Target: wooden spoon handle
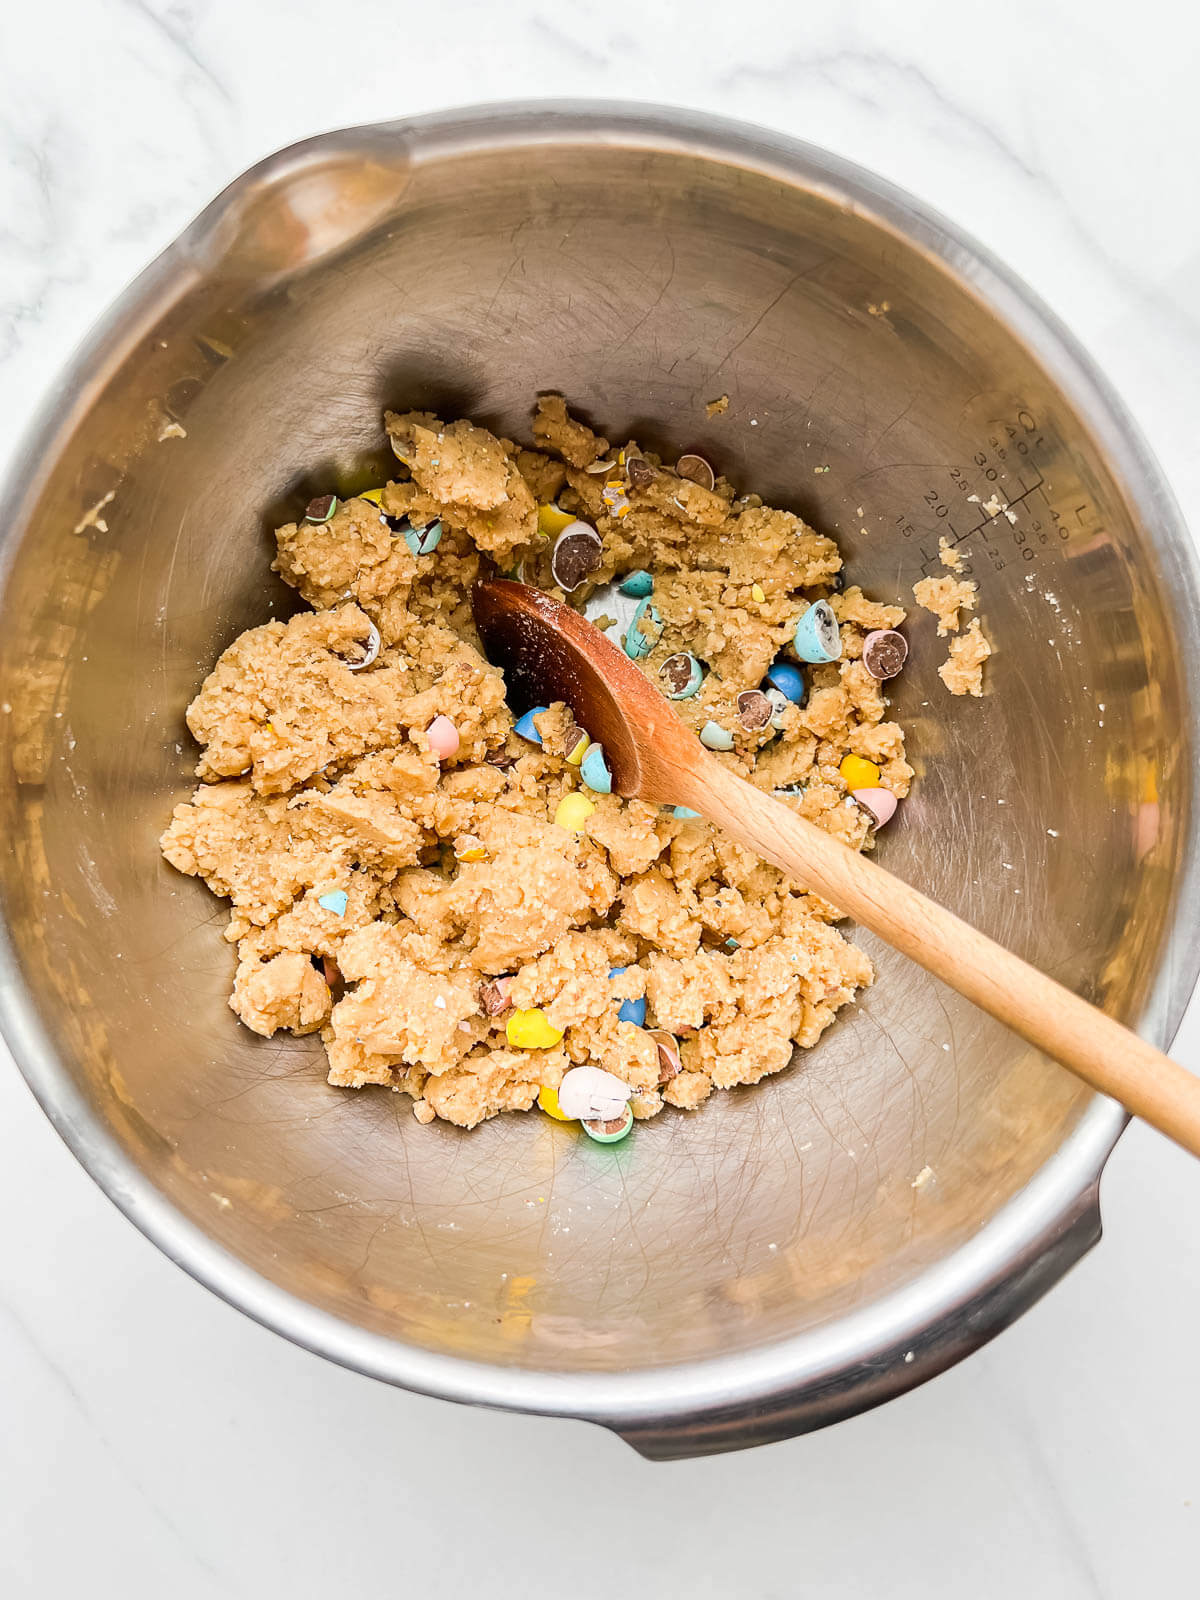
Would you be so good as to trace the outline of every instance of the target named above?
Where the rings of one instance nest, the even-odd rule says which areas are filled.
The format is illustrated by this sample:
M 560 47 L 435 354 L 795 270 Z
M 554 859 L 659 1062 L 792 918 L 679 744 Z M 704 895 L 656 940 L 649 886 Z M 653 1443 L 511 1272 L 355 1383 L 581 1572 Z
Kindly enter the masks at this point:
M 1051 979 L 882 868 L 840 842 L 705 754 L 693 767 L 678 769 L 681 802 L 699 811 L 739 841 L 869 929 L 1098 1090 L 1110 1096 L 1196 1156 L 1200 1156 L 1200 1080 L 1108 1015 Z

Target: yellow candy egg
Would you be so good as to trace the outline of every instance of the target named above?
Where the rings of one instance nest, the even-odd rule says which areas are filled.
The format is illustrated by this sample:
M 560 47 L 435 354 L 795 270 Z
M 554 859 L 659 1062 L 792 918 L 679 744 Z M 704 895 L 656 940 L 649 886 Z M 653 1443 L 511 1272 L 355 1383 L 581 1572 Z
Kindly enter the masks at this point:
M 585 830 L 586 821 L 597 808 L 580 792 L 573 792 L 564 796 L 557 806 L 554 817 L 555 824 L 570 832 L 581 833 Z
M 373 488 L 362 492 L 358 497 L 378 507 L 380 506 L 383 492 L 383 487 L 378 488 Z
M 840 763 L 839 770 L 851 791 L 881 787 L 881 770 L 874 762 L 853 754 L 847 754 Z
M 543 503 L 538 505 L 538 529 L 541 534 L 548 537 L 555 537 L 566 527 L 576 519 L 572 514 L 561 511 L 558 506 L 551 503 Z
M 591 742 L 587 734 L 581 731 L 580 736 L 571 747 L 565 758 L 568 764 L 579 766 L 589 747 Z
M 564 1033 L 552 1025 L 540 1007 L 515 1011 L 509 1016 L 506 1025 L 507 1042 L 516 1049 L 540 1049 L 552 1047 L 561 1041 Z
M 540 1089 L 538 1095 L 538 1106 L 553 1119 L 566 1122 L 574 1119 L 569 1118 L 561 1111 L 558 1100 L 557 1092 L 553 1087 L 543 1085 Z
M 754 601 L 760 604 L 765 602 L 765 592 L 760 584 L 755 583 L 752 587 L 751 593 Z
M 481 840 L 477 836 L 466 834 L 458 837 L 454 843 L 454 854 L 457 861 L 464 862 L 477 862 L 487 859 L 487 851 Z

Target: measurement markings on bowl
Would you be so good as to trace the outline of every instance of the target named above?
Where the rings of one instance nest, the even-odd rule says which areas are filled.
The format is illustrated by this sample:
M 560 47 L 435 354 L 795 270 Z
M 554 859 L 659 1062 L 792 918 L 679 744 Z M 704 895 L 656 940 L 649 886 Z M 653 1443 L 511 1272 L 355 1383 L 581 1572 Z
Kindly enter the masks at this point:
M 971 541 L 975 566 L 963 565 L 962 574 L 983 570 L 1001 571 L 1014 560 L 1026 565 L 1063 548 L 1070 539 L 1083 536 L 1091 540 L 1104 536 L 1093 504 L 1067 464 L 1065 448 L 1042 429 L 1031 411 L 1022 407 L 1009 416 L 991 421 L 967 464 L 949 464 L 942 480 L 922 489 L 919 522 L 908 516 L 897 517 L 895 525 L 903 538 L 917 541 L 922 571 L 928 575 L 943 570 L 938 545 L 942 537 L 956 549 Z M 1048 472 L 1056 464 L 1065 493 L 1058 493 Z

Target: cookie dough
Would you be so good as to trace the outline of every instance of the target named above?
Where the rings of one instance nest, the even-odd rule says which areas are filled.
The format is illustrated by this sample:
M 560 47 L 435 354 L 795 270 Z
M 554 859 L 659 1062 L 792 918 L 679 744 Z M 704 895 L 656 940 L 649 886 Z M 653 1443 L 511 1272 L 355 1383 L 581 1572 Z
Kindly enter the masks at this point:
M 471 423 L 389 412 L 386 429 L 400 466 L 394 481 L 278 528 L 275 568 L 311 608 L 246 632 L 225 650 L 186 714 L 201 751 L 195 796 L 177 808 L 161 842 L 167 861 L 231 902 L 226 938 L 238 951 L 231 1007 L 258 1034 L 320 1032 L 335 1086 L 385 1085 L 413 1096 L 415 1117 L 470 1127 L 504 1110 L 526 1110 L 573 1065 L 599 1065 L 631 1086 L 634 1116 L 698 1107 L 714 1089 L 752 1083 L 789 1065 L 795 1045 L 810 1047 L 873 973 L 867 957 L 835 928 L 836 911 L 700 819 L 584 790 L 591 807 L 578 829 L 555 824 L 561 801 L 581 790 L 578 731 L 562 705 L 535 718 L 540 744 L 516 734 L 501 675 L 482 656 L 472 623 L 469 591 L 481 572 L 512 571 L 556 593 L 549 565 L 555 533 L 572 516 L 601 535 L 600 565 L 568 597 L 582 607 L 599 586 L 639 570 L 651 574 L 659 635 L 639 664 L 653 682 L 669 655 L 689 650 L 705 668 L 699 691 L 674 707 L 693 729 L 716 721 L 733 739 L 721 760 L 855 848 L 871 846 L 871 817 L 849 794 L 838 765 L 849 752 L 876 764 L 885 787 L 903 797 L 911 779 L 902 733 L 860 657 L 867 631 L 898 626 L 905 613 L 842 584 L 838 546 L 796 517 L 718 479 L 712 489 L 683 477 L 632 442 L 613 448 L 551 395 L 538 401 L 529 450 Z M 767 726 L 744 727 L 737 703 L 788 646 L 798 617 L 815 598 L 827 598 L 841 626 L 841 659 L 808 669 L 806 702 L 786 702 Z M 515 1012 L 541 1012 L 546 1048 L 518 1048 L 507 1033 Z M 650 1029 L 676 1037 L 680 1071 L 667 1071 Z M 622 1001 L 646 1001 L 645 1027 L 618 1017 Z M 379 655 L 363 666 L 376 629 Z
M 984 662 L 990 657 L 992 650 L 978 619 L 973 619 L 965 634 L 951 641 L 947 660 L 937 669 L 942 681 L 953 695 L 982 696 L 982 678 Z
M 973 582 L 945 575 L 925 578 L 913 586 L 913 595 L 919 605 L 937 618 L 939 637 L 958 632 L 960 625 L 959 610 L 973 610 L 977 605 L 977 587 Z

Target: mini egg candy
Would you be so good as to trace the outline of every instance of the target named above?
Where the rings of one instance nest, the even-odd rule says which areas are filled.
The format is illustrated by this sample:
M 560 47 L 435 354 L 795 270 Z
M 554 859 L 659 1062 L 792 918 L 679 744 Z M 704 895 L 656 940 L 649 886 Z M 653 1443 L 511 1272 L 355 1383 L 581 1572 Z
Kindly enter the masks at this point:
M 870 631 L 863 641 L 862 660 L 867 671 L 875 680 L 886 681 L 897 676 L 905 664 L 908 653 L 908 645 L 903 635 L 895 630 L 887 629 Z
M 767 598 L 764 590 L 760 584 L 755 583 L 752 585 L 751 594 L 752 600 L 757 604 L 763 604 Z
M 619 585 L 621 593 L 639 599 L 649 596 L 653 592 L 654 580 L 652 574 L 643 569 L 639 569 L 626 576 Z
M 552 1086 L 544 1085 L 539 1089 L 537 1100 L 540 1109 L 555 1120 L 564 1122 L 575 1120 L 569 1117 L 562 1111 L 558 1099 L 557 1092 Z
M 790 663 L 780 660 L 774 663 L 767 671 L 766 680 L 769 685 L 780 692 L 791 702 L 800 705 L 804 703 L 807 690 L 806 680 L 802 671 Z
M 565 1116 L 573 1120 L 594 1119 L 608 1120 L 618 1117 L 626 1106 L 632 1093 L 631 1087 L 613 1074 L 594 1066 L 571 1067 L 564 1075 L 557 1089 L 559 1107 Z
M 612 776 L 601 744 L 592 744 L 583 757 L 580 768 L 581 778 L 587 787 L 597 793 L 608 794 L 612 793 Z
M 554 503 L 541 503 L 538 507 L 538 529 L 540 534 L 547 537 L 555 537 L 576 520 L 572 514 L 563 511 Z
M 695 483 L 711 491 L 715 485 L 716 477 L 713 467 L 704 457 L 694 453 L 686 453 L 678 459 L 675 470 L 680 477 Z
M 635 1000 L 621 1000 L 618 1011 L 618 1020 L 631 1022 L 640 1027 L 644 1026 L 647 1008 L 646 1001 L 643 997 Z M 610 968 L 609 975 L 610 980 L 623 974 L 628 969 L 622 966 Z
M 894 816 L 898 804 L 897 797 L 889 790 L 883 787 L 857 789 L 852 791 L 853 799 L 872 816 L 875 828 L 883 827 Z
M 772 728 L 781 729 L 784 723 L 784 715 L 791 703 L 785 695 L 778 689 L 772 686 L 762 691 L 771 705 L 772 710 L 771 719 Z
M 765 693 L 759 690 L 750 690 L 739 693 L 737 700 L 737 708 L 738 720 L 744 730 L 751 732 L 757 732 L 765 729 L 772 720 L 775 710 L 771 701 Z
M 702 665 L 690 652 L 683 651 L 673 654 L 664 661 L 658 672 L 667 697 L 673 700 L 685 699 L 695 695 L 703 682 L 704 672 Z
M 676 806 L 672 808 L 672 815 L 678 820 L 687 820 L 699 818 L 701 814 L 693 809 L 683 806 Z
M 464 834 L 455 839 L 453 847 L 454 856 L 457 861 L 471 863 L 486 860 L 488 853 L 482 841 L 476 835 Z
M 623 1140 L 633 1128 L 634 1118 L 631 1108 L 626 1106 L 621 1114 L 611 1119 L 583 1119 L 581 1124 L 585 1132 L 593 1141 L 604 1144 L 614 1144 Z
M 590 739 L 586 732 L 575 723 L 568 728 L 564 742 L 565 759 L 568 764 L 579 766 L 590 745 Z
M 548 711 L 548 706 L 534 706 L 516 721 L 514 731 L 521 737 L 539 746 L 543 744 L 542 738 L 536 726 L 534 718 Z
M 631 659 L 638 660 L 649 654 L 661 636 L 662 628 L 661 618 L 647 597 L 639 601 L 622 641 L 625 652 Z
M 372 665 L 378 657 L 381 645 L 381 637 L 379 631 L 374 622 L 370 622 L 367 641 L 362 647 L 362 655 L 354 660 L 345 662 L 347 667 L 351 672 L 358 672 Z
M 431 751 L 441 760 L 449 759 L 456 755 L 460 746 L 460 736 L 454 723 L 447 716 L 439 715 L 434 719 L 426 730 L 426 736 Z
M 677 1040 L 673 1034 L 663 1029 L 649 1030 L 649 1035 L 655 1043 L 658 1054 L 659 1070 L 658 1085 L 662 1087 L 681 1071 L 681 1058 Z
M 357 497 L 373 505 L 378 509 L 381 509 L 382 496 L 385 488 L 381 486 L 364 491 Z
M 511 1003 L 508 997 L 514 978 L 510 974 L 487 980 L 480 986 L 479 997 L 480 1008 L 486 1016 L 493 1017 L 500 1016 L 510 1009 Z
M 839 766 L 839 771 L 851 791 L 862 789 L 874 789 L 880 787 L 882 778 L 881 770 L 875 763 L 854 754 L 849 754 L 844 757 Z
M 403 530 L 403 539 L 414 556 L 428 555 L 436 549 L 441 540 L 443 532 L 443 523 L 438 519 L 422 528 L 415 528 L 410 525 Z
M 337 497 L 332 494 L 315 497 L 307 505 L 304 512 L 304 520 L 309 523 L 318 524 L 325 523 L 331 520 L 337 510 L 339 502 Z
M 344 917 L 348 903 L 348 895 L 343 889 L 329 892 L 318 897 L 318 904 L 324 909 L 330 911 L 339 917 Z
M 815 664 L 835 662 L 841 656 L 841 640 L 836 616 L 826 600 L 818 600 L 811 605 L 796 624 L 793 641 L 794 650 L 802 660 Z
M 647 487 L 656 477 L 656 470 L 645 458 L 634 453 L 627 453 L 624 462 L 624 470 L 630 488 L 641 489 Z
M 734 747 L 733 735 L 713 720 L 709 720 L 704 725 L 699 734 L 700 740 L 706 747 L 715 751 L 731 751 Z
M 603 558 L 603 546 L 599 533 L 588 524 L 575 519 L 558 534 L 551 559 L 551 574 L 555 583 L 567 593 L 573 592 L 593 573 L 600 568 Z
M 585 832 L 587 820 L 597 807 L 581 793 L 577 791 L 563 796 L 554 812 L 554 824 L 569 832 L 579 834 Z
M 505 1024 L 507 1041 L 515 1049 L 540 1049 L 553 1047 L 563 1039 L 563 1032 L 551 1024 L 541 1008 L 514 1011 Z

